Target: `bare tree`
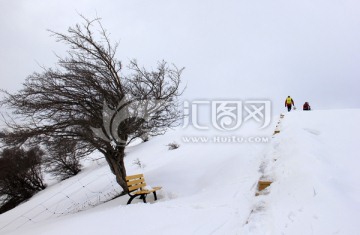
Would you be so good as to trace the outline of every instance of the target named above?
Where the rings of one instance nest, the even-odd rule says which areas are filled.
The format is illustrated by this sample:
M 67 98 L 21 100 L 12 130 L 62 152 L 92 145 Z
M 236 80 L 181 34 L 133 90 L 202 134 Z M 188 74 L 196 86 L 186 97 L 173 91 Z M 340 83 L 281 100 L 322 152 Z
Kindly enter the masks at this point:
M 80 158 L 78 156 L 83 155 L 78 151 L 83 151 L 83 149 L 77 147 L 77 142 L 70 140 L 60 139 L 62 140 L 56 139 L 52 145 L 47 146 L 48 150 L 48 154 L 44 158 L 44 163 L 47 172 L 52 174 L 54 176 L 63 180 L 78 174 L 81 170 Z
M 26 150 L 19 148 L 8 148 L 3 150 L 0 155 L 0 198 L 3 199 L 1 204 L 0 213 L 13 208 L 23 201 L 30 198 L 37 192 L 46 188 L 46 186 L 43 182 L 41 168 L 42 157 L 44 153 L 39 148 L 35 147 L 26 151 Z
M 4 139 L 7 144 L 40 144 L 51 145 L 58 140 L 69 139 L 77 142 L 76 147 L 82 155 L 86 155 L 96 150 L 100 151 L 105 157 L 118 183 L 123 189 L 123 194 L 128 191 L 125 180 L 126 172 L 124 164 L 124 152 L 126 145 L 131 141 L 146 134 L 151 136 L 163 134 L 167 129 L 176 125 L 181 116 L 178 106 L 178 98 L 182 92 L 179 88 L 182 69 L 178 69 L 175 65 L 169 65 L 164 61 L 159 62 L 156 70 L 150 71 L 138 65 L 137 60 L 132 60 L 123 73 L 123 65 L 116 57 L 117 43 L 112 44 L 109 39 L 109 35 L 102 25 L 99 19 L 89 20 L 84 18 L 84 23 L 70 27 L 66 34 L 55 32 L 51 33 L 60 41 L 70 46 L 66 57 L 58 57 L 58 62 L 56 68 L 43 68 L 41 73 L 36 72 L 28 77 L 22 89 L 13 95 L 3 90 L 5 97 L 0 103 L 16 111 L 12 114 L 22 118 L 21 122 L 14 122 L 8 119 L 7 124 L 12 130 Z

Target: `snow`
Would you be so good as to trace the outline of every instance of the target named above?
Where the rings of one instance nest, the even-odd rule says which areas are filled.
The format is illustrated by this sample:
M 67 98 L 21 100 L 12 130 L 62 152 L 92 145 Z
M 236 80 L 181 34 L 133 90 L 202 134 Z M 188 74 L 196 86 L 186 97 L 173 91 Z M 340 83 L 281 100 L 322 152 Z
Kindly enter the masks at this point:
M 358 234 L 360 227 L 358 220 L 360 213 L 360 189 L 358 181 L 360 174 L 358 167 L 360 163 L 358 147 L 358 133 L 360 133 L 360 127 L 357 121 L 360 117 L 360 110 L 344 110 L 338 111 L 295 112 L 287 114 L 280 126 L 281 131 L 270 147 L 266 157 L 267 165 L 264 174 L 275 180 L 270 187 L 270 194 L 256 198 L 258 205 L 263 207 L 250 218 L 250 222 L 246 229 L 253 234 Z
M 271 137 L 275 126 L 261 131 L 250 128 L 243 127 L 233 135 L 250 136 L 269 136 L 271 141 L 264 143 L 184 143 L 183 136 L 212 136 L 221 135 L 214 131 L 197 131 L 190 128 L 173 130 L 162 136 L 156 137 L 145 143 L 127 149 L 126 162 L 128 175 L 140 173 L 144 173 L 147 184 L 153 187 L 162 186 L 162 190 L 158 191 L 158 201 L 153 201 L 153 194 L 147 197 L 148 203 L 144 204 L 141 200 L 134 199 L 131 205 L 126 205 L 128 195 L 107 201 L 120 190 L 104 159 L 98 154 L 93 155 L 94 160 L 78 175 L 49 187 L 18 207 L 0 216 L 0 231 L 1 235 L 82 234 L 186 234 L 355 234 L 360 230 L 360 225 L 357 221 L 360 214 L 360 188 L 357 181 L 359 177 L 358 141 L 360 110 L 331 110 L 303 112 L 301 110 L 287 113 L 277 128 L 281 132 Z M 260 178 L 272 179 L 273 183 L 256 197 L 257 183 Z M 167 144 L 174 142 L 181 144 L 177 150 L 168 150 Z M 138 160 L 142 163 L 142 167 L 133 162 Z M 276 117 L 274 123 L 280 118 Z

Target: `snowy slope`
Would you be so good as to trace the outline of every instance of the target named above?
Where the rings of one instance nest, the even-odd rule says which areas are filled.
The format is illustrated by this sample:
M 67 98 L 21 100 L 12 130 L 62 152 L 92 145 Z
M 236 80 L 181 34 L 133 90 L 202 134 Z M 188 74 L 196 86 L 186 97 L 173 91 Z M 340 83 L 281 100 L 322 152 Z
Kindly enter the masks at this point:
M 250 223 L 246 226 L 245 231 L 255 234 L 344 234 L 351 235 L 360 234 L 359 218 L 360 214 L 360 186 L 359 182 L 360 176 L 359 140 L 360 126 L 358 122 L 360 118 L 360 110 L 341 110 L 335 111 L 298 112 L 287 114 L 280 126 L 281 131 L 270 146 L 266 157 L 264 175 L 275 180 L 269 189 L 270 194 L 257 197 L 258 211 L 254 212 L 250 219 Z
M 274 136 L 269 143 L 183 143 L 183 136 L 205 135 L 190 129 L 172 131 L 163 136 L 157 137 L 146 143 L 128 149 L 126 160 L 128 174 L 144 173 L 147 183 L 152 186 L 162 186 L 158 202 L 153 202 L 151 194 L 147 205 L 136 199 L 132 205 L 125 205 L 129 196 L 121 197 L 106 203 L 102 203 L 118 191 L 115 181 L 103 159 L 96 160 L 77 176 L 58 184 L 53 185 L 18 207 L 0 216 L 0 234 L 11 235 L 104 234 L 248 234 L 356 234 L 360 230 L 360 226 L 357 222 L 360 212 L 359 200 L 360 188 L 356 181 L 360 175 L 357 169 L 359 162 L 356 136 L 360 131 L 359 125 L 355 122 L 360 119 L 360 110 L 329 111 L 295 112 L 286 114 L 279 127 L 280 133 Z M 274 181 L 265 193 L 255 197 L 257 181 L 262 176 Z M 178 150 L 169 151 L 166 145 L 174 140 L 181 145 Z M 249 136 L 254 133 L 244 128 L 235 134 Z M 264 136 L 271 136 L 273 128 L 255 134 Z M 139 168 L 133 161 L 138 159 L 145 167 Z M 219 134 L 214 132 L 206 135 L 215 135 Z
M 222 233 L 228 231 L 234 234 L 242 225 L 251 209 L 251 201 L 255 191 L 255 185 L 259 175 L 258 168 L 261 159 L 260 154 L 265 144 L 220 144 L 201 143 L 187 144 L 182 142 L 182 137 L 198 135 L 200 133 L 190 130 L 180 130 L 170 132 L 163 136 L 157 137 L 148 142 L 129 149 L 126 158 L 126 162 L 128 174 L 143 173 L 148 184 L 152 186 L 163 186 L 158 196 L 159 200 L 154 204 L 151 194 L 149 198 L 149 204 L 143 204 L 141 200 L 134 200 L 132 205 L 127 206 L 128 195 L 92 209 L 86 206 L 87 202 L 96 203 L 96 192 L 105 191 L 100 196 L 106 199 L 106 194 L 111 194 L 116 183 L 107 166 L 101 159 L 99 165 L 95 163 L 79 175 L 49 188 L 35 196 L 28 202 L 1 216 L 0 222 L 1 234 L 98 234 L 102 233 L 117 234 L 123 229 L 129 234 L 140 234 L 147 231 L 151 234 L 207 234 L 218 231 Z M 174 141 L 181 145 L 179 149 L 170 151 L 166 145 Z M 137 158 L 146 167 L 141 169 L 133 163 Z M 84 211 L 77 213 L 73 213 L 84 207 Z M 271 136 L 270 129 L 266 132 Z

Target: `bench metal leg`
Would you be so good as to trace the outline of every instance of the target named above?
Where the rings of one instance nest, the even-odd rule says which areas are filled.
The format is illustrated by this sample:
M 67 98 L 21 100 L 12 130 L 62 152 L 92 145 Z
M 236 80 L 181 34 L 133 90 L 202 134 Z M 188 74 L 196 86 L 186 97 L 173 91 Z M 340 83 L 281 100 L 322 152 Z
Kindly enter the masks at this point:
M 132 200 L 137 196 L 130 196 L 130 198 L 127 203 L 127 204 L 131 204 Z
M 146 202 L 146 197 L 147 195 L 146 194 L 142 194 L 140 197 L 140 199 L 142 199 L 145 204 Z
M 130 198 L 127 203 L 127 204 L 131 204 L 132 200 L 136 197 L 140 195 L 133 195 L 135 196 L 130 196 Z M 141 197 L 138 199 L 142 199 L 145 204 L 146 202 L 146 195 L 144 194 L 139 196 Z
M 144 203 L 148 203 L 146 201 L 146 198 L 147 194 L 142 194 L 139 199 L 142 199 Z M 140 195 L 133 195 L 135 196 L 130 195 L 130 199 L 128 200 L 127 204 L 131 204 L 132 200 L 136 197 Z M 157 195 L 155 190 L 153 193 L 155 201 L 157 200 Z

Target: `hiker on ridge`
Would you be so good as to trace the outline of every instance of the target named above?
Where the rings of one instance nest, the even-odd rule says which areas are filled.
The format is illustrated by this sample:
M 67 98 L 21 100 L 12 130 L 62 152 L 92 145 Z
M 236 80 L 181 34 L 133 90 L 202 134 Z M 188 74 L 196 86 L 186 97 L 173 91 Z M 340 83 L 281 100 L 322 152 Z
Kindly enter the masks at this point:
M 291 110 L 293 104 L 295 110 L 295 105 L 293 99 L 289 96 L 288 96 L 285 101 L 285 108 L 286 106 L 288 108 L 288 112 L 292 111 Z
M 308 102 L 305 102 L 303 106 L 303 110 L 311 110 L 311 108 Z

